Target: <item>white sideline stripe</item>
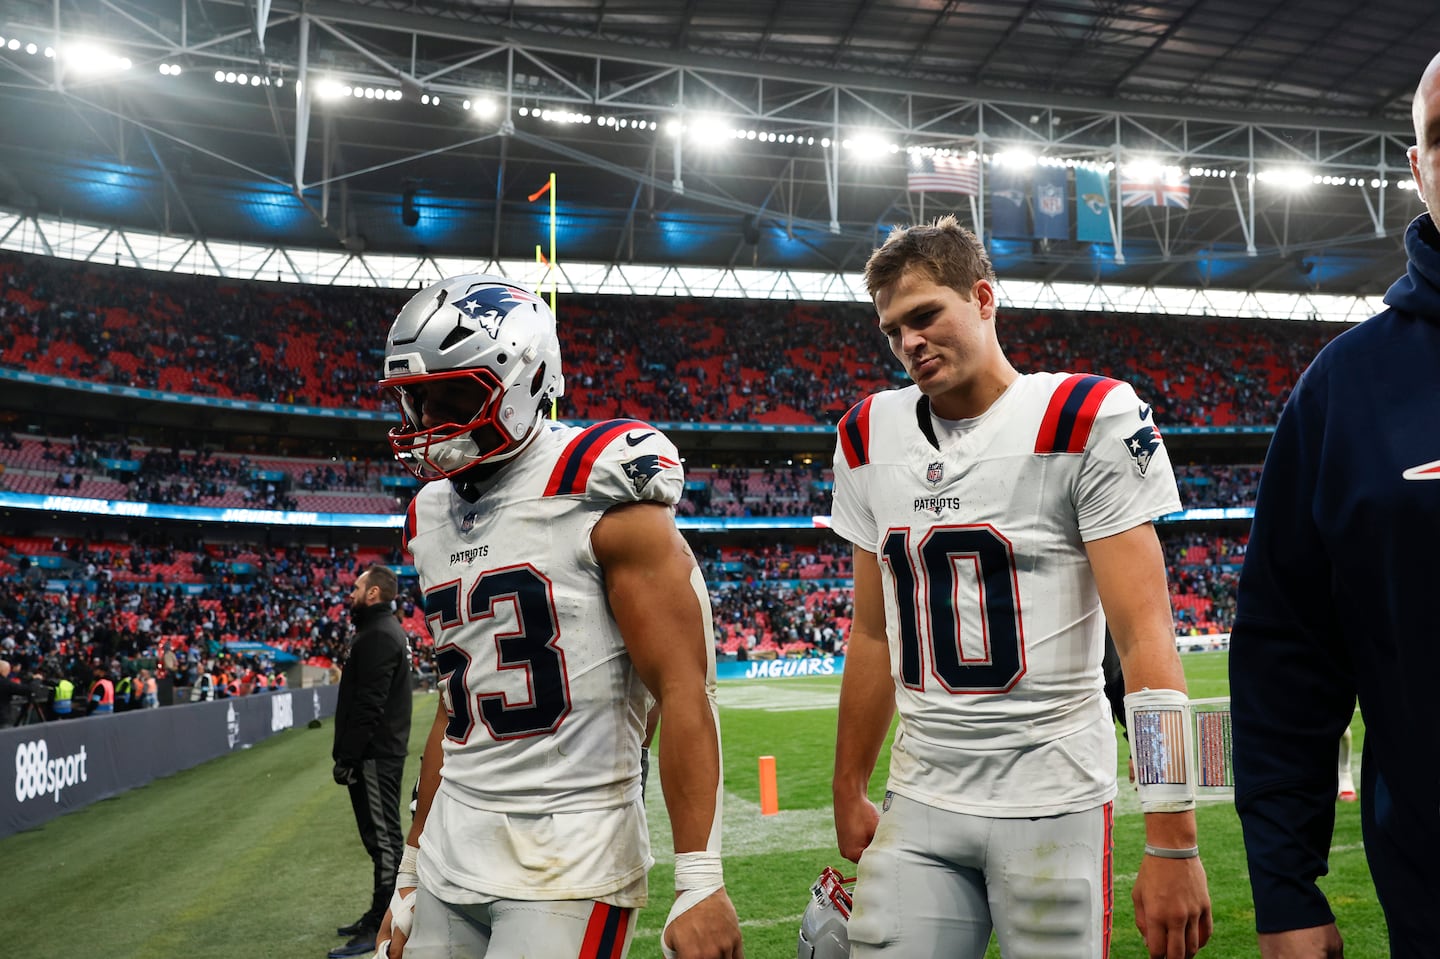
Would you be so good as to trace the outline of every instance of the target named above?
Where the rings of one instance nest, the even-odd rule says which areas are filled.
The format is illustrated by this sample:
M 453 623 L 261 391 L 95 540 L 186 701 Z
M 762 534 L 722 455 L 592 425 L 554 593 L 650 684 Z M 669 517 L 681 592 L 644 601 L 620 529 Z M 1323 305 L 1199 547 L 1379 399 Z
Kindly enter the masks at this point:
M 749 681 L 734 683 L 722 683 L 718 685 L 718 701 L 721 708 L 750 710 L 759 709 L 777 712 L 813 710 L 833 710 L 838 708 L 839 686 L 816 684 L 802 678 L 798 683 L 788 683 L 783 680 Z
M 781 849 L 793 852 L 813 849 L 834 851 L 837 856 L 832 814 L 829 808 L 799 810 L 784 810 L 772 816 L 762 816 L 757 803 L 729 791 L 725 793 L 722 829 L 724 855 L 741 856 L 768 853 Z M 673 863 L 674 859 L 670 822 L 656 779 L 658 763 L 651 766 L 651 786 L 647 788 L 647 817 L 649 821 L 652 853 L 657 863 Z

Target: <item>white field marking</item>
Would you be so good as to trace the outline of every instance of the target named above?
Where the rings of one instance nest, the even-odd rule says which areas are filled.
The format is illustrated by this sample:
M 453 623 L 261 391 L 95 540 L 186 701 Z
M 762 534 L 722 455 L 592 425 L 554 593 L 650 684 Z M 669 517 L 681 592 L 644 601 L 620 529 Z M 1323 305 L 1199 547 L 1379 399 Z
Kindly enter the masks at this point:
M 815 849 L 833 851 L 838 860 L 832 813 L 829 808 L 798 810 L 784 810 L 772 816 L 761 816 L 758 804 L 728 791 L 724 798 L 722 851 L 728 857 Z M 646 807 L 653 855 L 657 862 L 674 863 L 673 844 L 669 817 L 655 777 L 658 763 L 652 763 L 650 785 L 647 789 Z
M 788 684 L 781 680 L 753 680 L 737 683 L 719 684 L 718 698 L 721 708 L 746 709 L 759 709 L 778 712 L 810 710 L 834 710 L 838 707 L 839 689 L 835 686 Z

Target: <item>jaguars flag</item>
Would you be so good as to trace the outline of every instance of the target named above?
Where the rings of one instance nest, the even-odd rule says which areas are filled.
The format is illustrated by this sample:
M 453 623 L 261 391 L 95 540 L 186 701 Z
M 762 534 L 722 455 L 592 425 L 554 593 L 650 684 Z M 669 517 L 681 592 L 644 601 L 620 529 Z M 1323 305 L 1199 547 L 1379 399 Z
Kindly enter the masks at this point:
M 1108 183 L 1108 175 L 1100 170 L 1084 167 L 1075 167 L 1076 219 L 1076 239 L 1082 242 L 1113 243 Z
M 1063 167 L 1040 166 L 1036 169 L 1033 185 L 1033 213 L 1034 233 L 1037 238 L 1069 240 L 1069 213 L 1067 199 L 1067 170 Z

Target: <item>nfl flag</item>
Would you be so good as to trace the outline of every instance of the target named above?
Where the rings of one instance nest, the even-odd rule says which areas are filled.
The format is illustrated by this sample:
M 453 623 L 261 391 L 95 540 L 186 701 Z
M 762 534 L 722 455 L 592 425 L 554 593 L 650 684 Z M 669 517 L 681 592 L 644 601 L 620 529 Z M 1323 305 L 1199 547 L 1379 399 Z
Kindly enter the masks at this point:
M 1120 184 L 1122 203 L 1124 207 L 1164 206 L 1188 209 L 1190 188 L 1188 175 L 1169 175 L 1161 173 L 1136 177 L 1122 173 Z
M 928 157 L 917 154 L 910 154 L 907 166 L 908 177 L 907 186 L 909 192 L 941 192 L 977 196 L 979 189 L 979 172 L 975 161 L 953 157 Z
M 1076 240 L 1084 242 L 1109 243 L 1113 241 L 1110 219 L 1108 175 L 1100 170 L 1083 167 L 1075 167 L 1076 218 Z
M 1041 166 L 1036 169 L 1033 187 L 1033 210 L 1034 232 L 1038 238 L 1069 239 L 1069 216 L 1067 200 L 1067 170 L 1062 167 Z

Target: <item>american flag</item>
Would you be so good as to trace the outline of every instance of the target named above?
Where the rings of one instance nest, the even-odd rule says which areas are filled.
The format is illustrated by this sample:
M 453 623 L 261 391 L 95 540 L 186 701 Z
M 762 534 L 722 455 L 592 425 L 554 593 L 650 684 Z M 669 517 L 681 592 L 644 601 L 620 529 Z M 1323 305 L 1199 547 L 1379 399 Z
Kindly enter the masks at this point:
M 979 191 L 979 169 L 974 161 L 952 157 L 933 157 L 911 154 L 908 164 L 908 191 L 913 192 L 942 192 L 976 196 Z
M 1188 209 L 1190 197 L 1189 177 L 1185 175 L 1171 176 L 1159 174 L 1136 177 L 1122 174 L 1120 186 L 1122 205 L 1126 207 L 1165 206 Z

